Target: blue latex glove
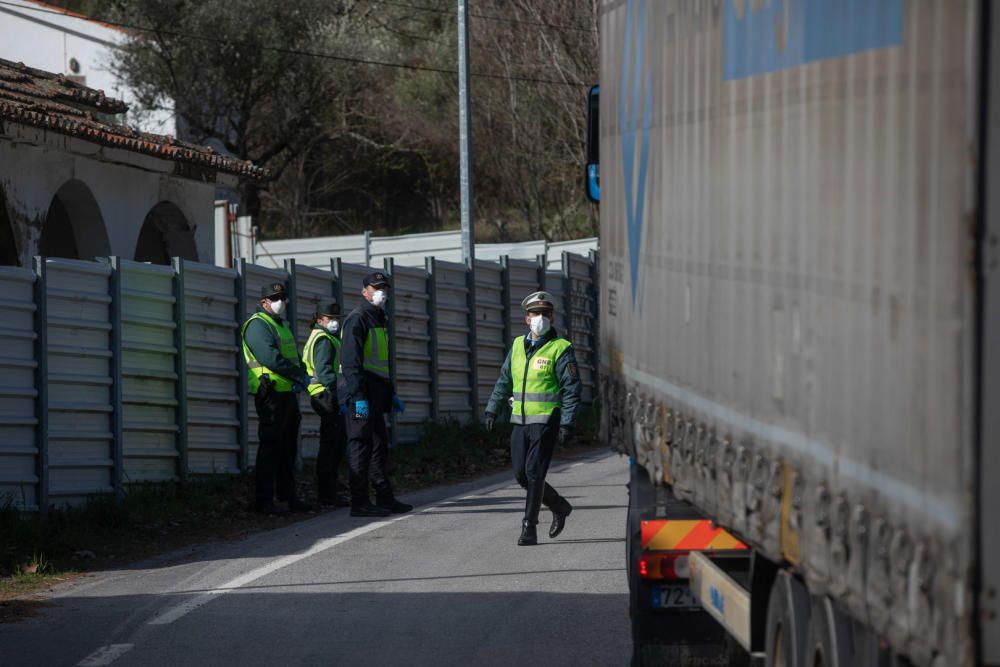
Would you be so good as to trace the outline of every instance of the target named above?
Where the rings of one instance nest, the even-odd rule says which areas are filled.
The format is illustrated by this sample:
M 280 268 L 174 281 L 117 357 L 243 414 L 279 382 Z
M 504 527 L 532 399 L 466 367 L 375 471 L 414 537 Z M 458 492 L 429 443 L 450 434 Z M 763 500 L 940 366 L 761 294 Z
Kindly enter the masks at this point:
M 400 413 L 405 413 L 405 404 L 401 398 L 398 395 L 394 395 L 392 400 L 393 406 L 393 411 Z
M 301 393 L 304 389 L 305 387 L 301 383 L 295 382 L 292 386 L 292 391 L 297 394 Z
M 355 413 L 359 418 L 364 419 L 368 419 L 370 410 L 368 400 L 357 400 L 355 403 Z

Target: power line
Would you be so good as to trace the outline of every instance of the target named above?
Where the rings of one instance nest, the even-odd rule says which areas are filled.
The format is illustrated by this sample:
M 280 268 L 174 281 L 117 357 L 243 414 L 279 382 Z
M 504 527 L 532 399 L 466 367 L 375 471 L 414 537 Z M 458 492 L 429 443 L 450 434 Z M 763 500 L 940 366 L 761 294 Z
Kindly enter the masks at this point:
M 596 29 L 579 26 L 553 24 L 542 21 L 515 19 L 469 12 L 468 16 L 484 20 L 513 24 L 530 25 L 564 31 L 575 31 L 593 33 L 597 32 Z M 427 12 L 454 16 L 457 13 L 453 10 L 431 7 L 415 5 L 387 0 L 368 0 L 372 3 Z
M 422 71 L 453 75 L 457 75 L 459 71 L 452 69 L 354 57 L 331 53 L 264 45 L 253 44 L 254 48 L 290 55 L 316 58 L 361 65 L 376 66 L 415 71 Z M 89 19 L 105 25 L 130 30 L 174 37 L 182 39 L 220 44 L 246 45 L 246 41 L 221 40 L 215 37 L 185 33 L 168 29 L 160 29 L 109 20 Z M 547 79 L 472 72 L 470 76 L 482 79 L 501 80 L 538 84 L 582 87 L 587 84 Z M 37 12 L 77 18 L 73 15 L 50 9 L 22 5 L 0 0 L 0 5 Z

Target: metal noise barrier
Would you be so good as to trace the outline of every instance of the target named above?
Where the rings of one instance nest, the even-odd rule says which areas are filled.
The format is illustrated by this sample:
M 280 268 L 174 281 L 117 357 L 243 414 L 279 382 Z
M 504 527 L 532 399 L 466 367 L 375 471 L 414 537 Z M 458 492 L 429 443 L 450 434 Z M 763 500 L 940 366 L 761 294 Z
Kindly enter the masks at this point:
M 422 267 L 404 266 L 387 257 L 376 267 L 333 259 L 325 270 L 286 261 L 281 269 L 242 263 L 234 270 L 175 258 L 169 266 L 145 264 L 112 257 L 96 261 L 36 258 L 32 268 L 0 267 L 0 291 L 9 318 L 0 330 L 0 366 L 6 379 L 0 390 L 0 500 L 30 511 L 81 502 L 93 494 L 122 494 L 131 482 L 185 480 L 195 475 L 240 473 L 253 466 L 258 442 L 256 412 L 248 392 L 241 343 L 241 324 L 256 310 L 262 285 L 284 281 L 291 297 L 287 315 L 301 349 L 317 302 L 337 298 L 345 316 L 361 302 L 362 277 L 376 268 L 390 274 L 394 290 L 390 303 L 391 359 L 397 391 L 408 406 L 405 414 L 391 417 L 391 439 L 396 446 L 417 442 L 426 420 L 449 419 L 465 422 L 480 418 L 513 338 L 525 330 L 519 301 L 533 290 L 548 289 L 558 301 L 557 326 L 575 345 L 588 402 L 596 397 L 596 258 L 564 253 L 561 272 L 548 269 L 544 255 L 533 261 L 503 257 L 498 262 L 477 260 L 474 273 L 465 264 L 428 258 Z M 307 459 L 317 456 L 319 421 L 303 393 L 300 453 Z

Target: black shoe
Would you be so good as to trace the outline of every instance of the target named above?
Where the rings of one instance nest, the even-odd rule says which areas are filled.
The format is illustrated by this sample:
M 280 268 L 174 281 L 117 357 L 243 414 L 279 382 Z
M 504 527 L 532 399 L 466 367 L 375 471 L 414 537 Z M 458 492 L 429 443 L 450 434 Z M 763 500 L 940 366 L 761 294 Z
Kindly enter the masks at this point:
M 314 509 L 312 505 L 296 498 L 288 501 L 288 507 L 291 512 L 308 512 Z
M 572 511 L 572 507 L 570 503 L 563 498 L 560 498 L 560 503 L 556 507 L 550 508 L 553 516 L 551 525 L 548 534 L 550 538 L 556 538 L 563 530 L 565 525 L 565 521 Z
M 342 494 L 337 494 L 331 497 L 323 496 L 319 497 L 319 502 L 321 505 L 338 507 L 349 507 L 351 504 L 349 497 Z
M 350 515 L 354 517 L 386 517 L 392 514 L 390 510 L 369 503 L 361 505 L 352 505 L 350 512 Z
M 521 546 L 537 545 L 537 535 L 536 524 L 527 519 L 525 519 L 522 524 L 522 531 L 518 541 L 518 545 Z
M 403 503 L 395 499 L 387 501 L 377 501 L 377 506 L 387 510 L 394 514 L 399 514 L 406 513 L 412 510 L 413 506 L 409 504 Z
M 283 517 L 288 515 L 289 511 L 273 503 L 271 503 L 264 505 L 257 505 L 255 508 L 255 512 L 262 515 L 275 516 Z

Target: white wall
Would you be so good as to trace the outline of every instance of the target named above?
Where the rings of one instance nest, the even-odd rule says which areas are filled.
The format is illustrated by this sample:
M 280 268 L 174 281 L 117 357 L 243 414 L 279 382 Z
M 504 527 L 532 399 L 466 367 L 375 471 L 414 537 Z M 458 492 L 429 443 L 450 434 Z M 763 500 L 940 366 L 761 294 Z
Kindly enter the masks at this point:
M 22 266 L 30 266 L 30 258 L 36 254 L 42 226 L 54 196 L 65 183 L 74 179 L 83 181 L 92 193 L 101 211 L 113 254 L 129 259 L 134 257 L 138 237 L 146 215 L 160 201 L 170 201 L 178 206 L 190 224 L 194 225 L 199 262 L 214 262 L 214 184 L 178 178 L 172 175 L 173 163 L 156 158 L 97 146 L 74 138 L 8 123 L 0 137 L 0 184 L 13 225 Z
M 119 82 L 110 70 L 114 46 L 123 42 L 128 35 L 119 29 L 87 19 L 62 13 L 60 9 L 29 0 L 5 0 L 0 7 L 0 58 L 23 63 L 34 68 L 61 74 L 84 77 L 83 84 L 92 88 L 103 90 L 108 96 L 124 100 L 133 107 L 125 117 L 119 117 L 119 122 L 126 123 L 146 132 L 176 135 L 176 125 L 173 114 L 169 112 L 138 114 L 134 104 L 135 96 Z M 70 65 L 71 58 L 77 60 L 81 70 L 77 73 L 71 72 Z

